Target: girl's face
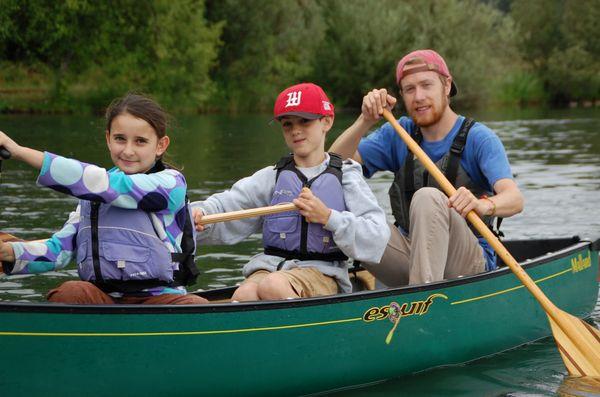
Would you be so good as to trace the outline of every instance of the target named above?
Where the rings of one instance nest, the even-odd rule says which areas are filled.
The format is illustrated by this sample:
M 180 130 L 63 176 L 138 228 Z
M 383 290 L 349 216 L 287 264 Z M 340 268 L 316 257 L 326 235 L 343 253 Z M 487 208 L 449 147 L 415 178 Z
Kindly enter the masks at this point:
M 165 152 L 169 144 L 169 137 L 165 136 L 159 139 L 156 132 L 151 125 L 144 120 L 135 117 L 128 113 L 124 113 L 112 119 L 111 130 L 106 132 L 106 138 L 109 151 L 114 165 L 127 174 L 145 173 L 153 166 L 157 158 Z

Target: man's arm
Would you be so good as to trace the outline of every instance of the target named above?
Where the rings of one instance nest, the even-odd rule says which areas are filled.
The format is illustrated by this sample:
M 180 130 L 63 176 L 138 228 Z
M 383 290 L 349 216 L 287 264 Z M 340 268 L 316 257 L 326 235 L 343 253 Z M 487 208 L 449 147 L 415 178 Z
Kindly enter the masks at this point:
M 495 215 L 501 217 L 509 217 L 517 214 L 523 211 L 524 205 L 524 198 L 514 179 L 505 178 L 497 181 L 493 186 L 496 193 L 491 199 L 496 206 Z
M 361 139 L 381 118 L 381 114 L 384 108 L 393 108 L 396 102 L 395 98 L 387 94 L 387 90 L 383 89 L 375 89 L 364 96 L 361 108 L 361 114 L 354 123 L 337 138 L 328 151 L 339 154 L 344 159 L 351 158 L 362 164 L 362 159 L 357 149 Z
M 362 159 L 357 149 L 361 139 L 369 130 L 372 124 L 365 122 L 362 113 L 354 123 L 341 134 L 334 142 L 328 151 L 339 154 L 343 159 L 350 158 L 362 164 Z

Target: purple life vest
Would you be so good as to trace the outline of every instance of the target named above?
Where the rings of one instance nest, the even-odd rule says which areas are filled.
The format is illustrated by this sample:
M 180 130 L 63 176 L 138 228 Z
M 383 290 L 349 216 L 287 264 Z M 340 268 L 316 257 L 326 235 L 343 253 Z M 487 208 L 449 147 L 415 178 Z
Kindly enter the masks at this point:
M 182 253 L 172 253 L 158 236 L 149 213 L 141 210 L 132 210 L 80 199 L 81 211 L 80 227 L 77 236 L 77 262 L 79 275 L 82 280 L 92 282 L 105 292 L 114 292 L 135 293 L 150 288 L 162 286 L 169 287 L 193 284 L 198 274 L 194 261 L 195 242 L 189 208 L 186 206 L 186 218 L 181 245 Z M 150 172 L 156 172 L 165 168 L 159 161 Z
M 335 244 L 332 233 L 324 228 L 322 224 L 308 223 L 304 217 L 297 212 L 286 212 L 265 216 L 263 227 L 263 244 L 265 254 L 279 256 L 288 259 L 336 261 L 340 261 L 348 259 Z M 343 194 L 342 181 L 342 160 L 337 154 L 329 153 L 330 159 L 328 167 L 320 174 L 309 180 L 296 168 L 291 154 L 282 158 L 276 165 L 277 172 L 276 183 L 271 205 L 290 202 L 299 195 L 303 187 L 308 187 L 328 208 L 339 211 L 345 211 L 346 207 Z
M 173 273 L 177 266 L 171 259 L 171 253 L 155 232 L 150 216 L 145 211 L 124 209 L 113 206 L 81 200 L 81 222 L 77 237 L 77 259 L 79 276 L 82 280 L 92 282 L 105 291 L 133 292 L 162 285 L 168 286 L 174 282 Z

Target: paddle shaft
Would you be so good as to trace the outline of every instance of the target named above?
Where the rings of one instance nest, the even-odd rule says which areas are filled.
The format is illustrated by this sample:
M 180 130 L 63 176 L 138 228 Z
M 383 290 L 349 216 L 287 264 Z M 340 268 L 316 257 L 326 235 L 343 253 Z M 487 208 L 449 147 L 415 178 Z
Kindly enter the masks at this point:
M 292 203 L 262 207 L 251 209 L 228 212 L 208 215 L 204 215 L 200 220 L 200 224 L 204 225 L 228 221 L 237 220 L 284 212 L 295 211 L 299 209 Z
M 575 328 L 561 312 L 546 296 L 503 245 L 499 240 L 481 219 L 475 211 L 469 211 L 467 218 L 492 247 L 516 276 L 535 297 L 549 316 L 555 321 L 566 335 L 570 336 L 582 351 L 590 350 L 590 346 L 584 344 L 580 345 L 581 338 L 577 338 L 577 332 Z M 457 191 L 454 187 L 428 156 L 407 132 L 402 127 L 388 110 L 384 109 L 383 114 L 384 118 L 390 123 L 410 150 L 419 160 L 438 183 L 447 196 L 451 196 Z
M 11 155 L 11 153 L 2 146 L 0 146 L 0 177 L 1 179 L 2 167 L 2 159 L 9 159 Z
M 0 158 L 7 160 L 10 159 L 11 155 L 11 153 L 6 149 L 2 146 L 0 146 Z

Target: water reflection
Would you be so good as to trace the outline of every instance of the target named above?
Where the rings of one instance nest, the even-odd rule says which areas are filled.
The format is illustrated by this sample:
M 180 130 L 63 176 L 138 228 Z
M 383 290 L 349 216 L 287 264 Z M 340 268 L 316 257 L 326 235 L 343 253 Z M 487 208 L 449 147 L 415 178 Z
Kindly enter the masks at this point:
M 503 230 L 509 238 L 567 237 L 572 235 L 599 238 L 600 232 L 600 109 L 576 109 L 559 111 L 528 110 L 523 112 L 485 113 L 473 114 L 476 119 L 485 121 L 503 140 L 517 180 L 526 198 L 525 213 L 503 222 Z M 235 181 L 275 161 L 286 152 L 280 132 L 268 124 L 269 115 L 243 115 L 238 117 L 204 116 L 180 118 L 177 130 L 172 134 L 171 161 L 184 168 L 191 199 L 200 199 L 227 188 Z M 343 396 L 395 395 L 524 396 L 553 396 L 557 393 L 575 393 L 574 379 L 565 378 L 564 366 L 552 340 L 548 339 L 463 366 L 439 369 L 392 381 L 367 389 L 344 392 Z M 43 238 L 59 228 L 76 205 L 76 200 L 35 185 L 36 173 L 23 165 L 6 161 L 0 191 L 0 229 L 27 239 Z M 105 166 L 111 166 L 104 147 L 102 120 L 75 117 L 40 116 L 0 116 L 0 129 L 8 132 L 23 144 L 55 152 Z M 198 263 L 203 272 L 195 288 L 204 289 L 234 285 L 242 280 L 241 267 L 253 255 L 261 251 L 260 236 L 254 235 L 235 246 L 198 247 Z M 0 300 L 19 301 L 43 301 L 47 291 L 69 278 L 78 278 L 73 268 L 40 276 L 13 276 L 0 278 Z M 392 173 L 381 173 L 368 182 L 382 206 L 390 213 L 387 191 L 393 178 Z M 354 120 L 352 115 L 337 115 L 334 129 L 328 138 L 329 143 Z M 600 323 L 600 304 L 592 317 Z
M 566 377 L 559 387 L 557 391 L 558 396 L 563 397 L 600 397 L 600 378 L 584 377 Z
M 495 130 L 504 142 L 518 182 L 526 198 L 525 213 L 504 221 L 503 228 L 508 238 L 533 238 L 578 235 L 585 237 L 600 236 L 600 155 L 600 110 L 590 109 L 583 111 L 579 109 L 571 112 L 559 111 L 554 119 L 546 111 L 479 114 L 474 115 Z M 171 161 L 184 168 L 188 185 L 188 195 L 193 199 L 201 199 L 227 188 L 235 181 L 275 161 L 286 151 L 278 126 L 268 125 L 269 115 L 242 115 L 235 117 L 213 116 L 181 117 L 172 136 Z M 59 228 L 76 205 L 77 200 L 35 185 L 36 172 L 23 165 L 7 161 L 4 165 L 3 179 L 1 188 L 0 229 L 27 239 L 43 238 Z M 23 144 L 56 152 L 110 167 L 110 161 L 105 151 L 102 120 L 78 117 L 40 116 L 1 116 L 1 126 Z M 199 247 L 198 265 L 205 271 L 195 288 L 202 289 L 234 284 L 242 280 L 241 267 L 250 257 L 261 250 L 260 236 L 252 236 L 234 247 Z M 387 191 L 393 177 L 392 173 L 380 173 L 368 182 L 381 205 L 390 213 Z M 25 289 L 35 289 L 41 299 L 54 280 L 53 275 L 43 275 L 28 283 Z M 329 144 L 352 120 L 352 115 L 337 116 L 335 127 L 328 138 Z M 2 289 L 1 299 L 22 299 L 21 295 Z M 76 272 L 69 270 L 58 273 L 76 278 Z

